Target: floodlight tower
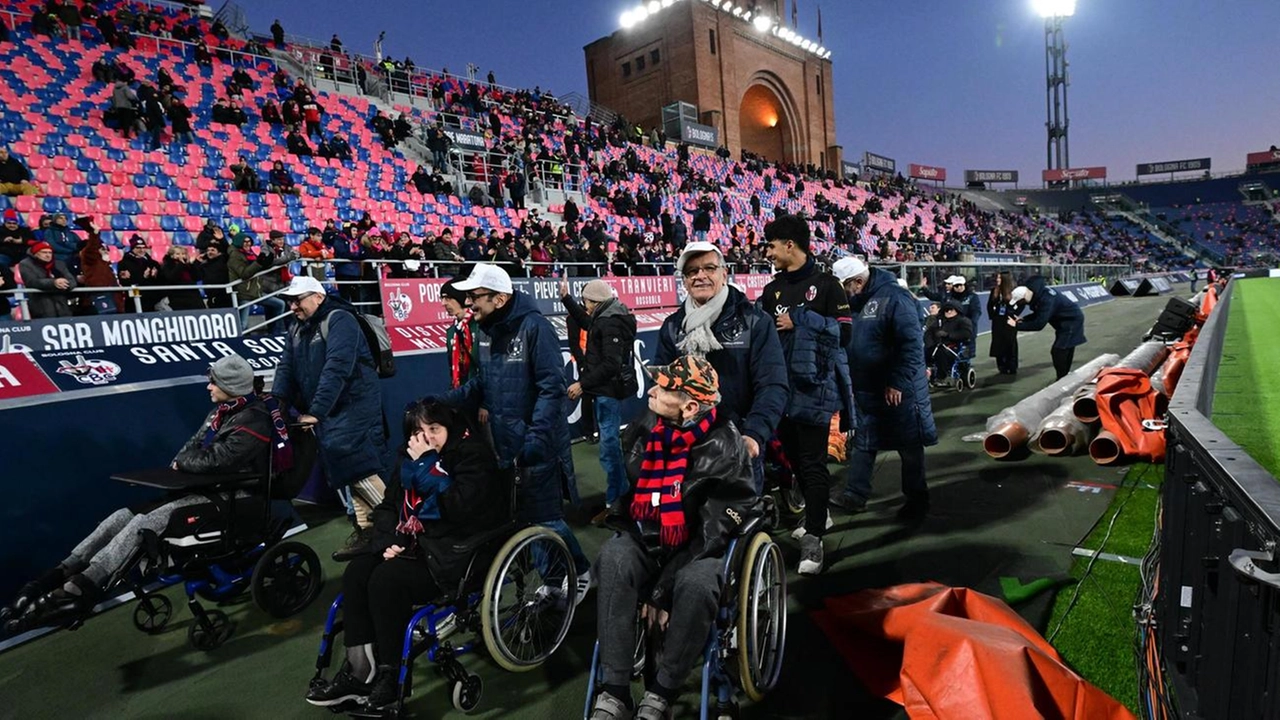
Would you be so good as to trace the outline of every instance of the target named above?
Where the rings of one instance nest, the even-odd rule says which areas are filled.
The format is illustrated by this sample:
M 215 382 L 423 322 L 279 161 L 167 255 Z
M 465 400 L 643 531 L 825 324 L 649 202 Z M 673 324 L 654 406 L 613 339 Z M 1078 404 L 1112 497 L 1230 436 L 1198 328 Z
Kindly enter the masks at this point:
M 1066 56 L 1067 47 L 1063 28 L 1064 20 L 1074 14 L 1076 0 L 1034 0 L 1036 9 L 1045 21 L 1047 144 L 1047 169 L 1066 169 L 1070 167 L 1069 154 L 1069 120 L 1067 110 L 1067 91 L 1069 84 Z

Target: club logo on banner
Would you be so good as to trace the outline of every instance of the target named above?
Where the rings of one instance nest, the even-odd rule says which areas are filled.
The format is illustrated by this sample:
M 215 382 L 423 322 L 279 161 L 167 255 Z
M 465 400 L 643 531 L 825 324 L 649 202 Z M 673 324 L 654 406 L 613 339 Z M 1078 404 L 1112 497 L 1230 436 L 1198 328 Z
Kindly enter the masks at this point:
M 402 322 L 409 318 L 413 308 L 413 302 L 409 295 L 398 289 L 393 289 L 389 291 L 387 302 L 388 307 L 394 320 Z
M 966 183 L 1017 183 L 1019 178 L 1019 173 L 1015 170 L 965 170 L 965 179 Z
M 1209 170 L 1211 166 L 1211 158 L 1194 159 L 1153 163 L 1144 163 L 1136 165 L 1136 175 L 1141 176 L 1145 175 Z
M 909 166 L 909 177 L 916 179 L 920 179 L 933 180 L 941 182 L 945 182 L 947 178 L 947 174 L 945 168 L 910 163 Z
M 59 361 L 58 373 L 69 376 L 82 384 L 94 386 L 102 386 L 114 382 L 120 377 L 122 371 L 121 366 L 108 360 L 94 358 L 86 359 L 84 355 L 77 355 L 74 362 L 63 360 Z
M 1058 169 L 1046 170 L 1042 170 L 1042 180 L 1045 182 L 1060 182 L 1070 180 L 1095 179 L 1105 179 L 1107 175 L 1107 171 L 1106 167 L 1090 167 L 1088 168 Z

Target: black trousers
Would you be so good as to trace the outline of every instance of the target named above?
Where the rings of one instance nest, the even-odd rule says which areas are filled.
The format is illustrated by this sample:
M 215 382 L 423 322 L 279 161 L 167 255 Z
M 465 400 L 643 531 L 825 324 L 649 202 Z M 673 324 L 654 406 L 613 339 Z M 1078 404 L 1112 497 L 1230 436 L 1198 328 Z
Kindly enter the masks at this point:
M 348 648 L 373 643 L 375 659 L 379 665 L 398 665 L 402 651 L 404 634 L 415 607 L 440 598 L 440 592 L 425 565 L 419 559 L 399 558 L 384 561 L 381 555 L 364 554 L 349 562 L 343 576 L 343 595 L 344 643 Z
M 785 416 L 779 424 L 778 435 L 796 478 L 805 496 L 806 508 L 805 528 L 807 533 L 820 537 L 825 534 L 829 500 L 830 474 L 827 465 L 827 453 L 829 433 L 829 425 L 813 425 L 797 422 Z
M 1058 380 L 1070 373 L 1074 356 L 1075 348 L 1051 348 L 1051 357 Z

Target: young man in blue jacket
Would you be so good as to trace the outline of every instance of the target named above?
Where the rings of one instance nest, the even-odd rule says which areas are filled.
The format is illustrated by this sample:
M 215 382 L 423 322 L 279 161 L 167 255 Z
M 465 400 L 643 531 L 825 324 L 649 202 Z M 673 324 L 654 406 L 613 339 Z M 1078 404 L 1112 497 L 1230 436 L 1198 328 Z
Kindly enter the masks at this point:
M 800 574 L 818 574 L 824 565 L 822 538 L 828 525 L 830 477 L 826 462 L 829 430 L 833 414 L 840 411 L 847 420 L 851 402 L 846 359 L 842 351 L 850 335 L 849 299 L 837 279 L 818 269 L 810 253 L 810 231 L 807 221 L 795 215 L 784 215 L 765 226 L 766 255 L 778 272 L 762 293 L 759 303 L 774 322 L 785 355 L 791 393 L 777 434 L 806 499 L 806 512 L 799 567 Z
M 1055 329 L 1055 339 L 1051 349 L 1051 357 L 1058 380 L 1070 372 L 1076 347 L 1087 342 L 1084 332 L 1084 315 L 1076 303 L 1047 285 L 1045 278 L 1037 275 L 1026 279 L 1012 291 L 1011 300 L 1016 306 L 1029 308 L 1032 314 L 1022 318 L 1008 317 L 1007 323 L 1021 332 L 1042 330 L 1047 324 Z

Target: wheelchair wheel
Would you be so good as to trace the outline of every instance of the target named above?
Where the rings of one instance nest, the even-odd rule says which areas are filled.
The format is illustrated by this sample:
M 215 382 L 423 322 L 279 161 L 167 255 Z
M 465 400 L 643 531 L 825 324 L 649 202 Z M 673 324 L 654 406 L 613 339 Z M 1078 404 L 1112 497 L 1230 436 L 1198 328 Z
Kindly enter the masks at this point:
M 138 630 L 148 634 L 156 634 L 164 630 L 173 616 L 173 604 L 167 596 L 156 594 L 145 594 L 140 597 L 133 614 L 133 623 Z
M 198 650 L 211 651 L 222 645 L 230 636 L 232 632 L 232 626 L 228 616 L 224 612 L 217 610 L 210 610 L 205 613 L 207 619 L 208 627 L 198 619 L 189 627 L 188 638 L 191 645 Z
M 956 377 L 953 382 L 954 389 L 958 392 L 962 392 L 965 388 L 965 382 L 963 377 Z
M 738 576 L 739 596 L 736 634 L 738 643 L 739 675 L 743 691 L 753 701 L 759 701 L 776 684 L 782 665 L 786 631 L 786 571 L 780 548 L 762 531 L 753 537 L 743 557 L 743 564 Z
M 296 542 L 283 542 L 269 548 L 258 561 L 253 570 L 251 585 L 252 598 L 257 605 L 274 618 L 284 618 L 294 615 L 308 606 L 319 593 L 323 584 L 323 574 L 318 556 L 309 546 Z
M 970 367 L 965 375 L 965 381 L 967 386 L 971 389 L 976 387 L 977 376 L 974 368 Z
M 460 712 L 469 713 L 477 708 L 481 698 L 483 687 L 482 679 L 477 675 L 472 674 L 460 681 L 451 682 L 451 695 L 453 707 Z
M 803 515 L 806 507 L 806 501 L 802 490 L 800 489 L 798 481 L 793 480 L 789 485 L 779 489 L 779 494 L 782 500 L 786 510 L 792 517 Z
M 482 634 L 486 646 L 496 663 L 508 671 L 523 672 L 539 666 L 561 645 L 571 624 L 575 608 L 576 580 L 572 558 L 564 541 L 554 531 L 538 526 L 523 529 L 508 540 L 497 554 L 486 578 L 481 603 Z

